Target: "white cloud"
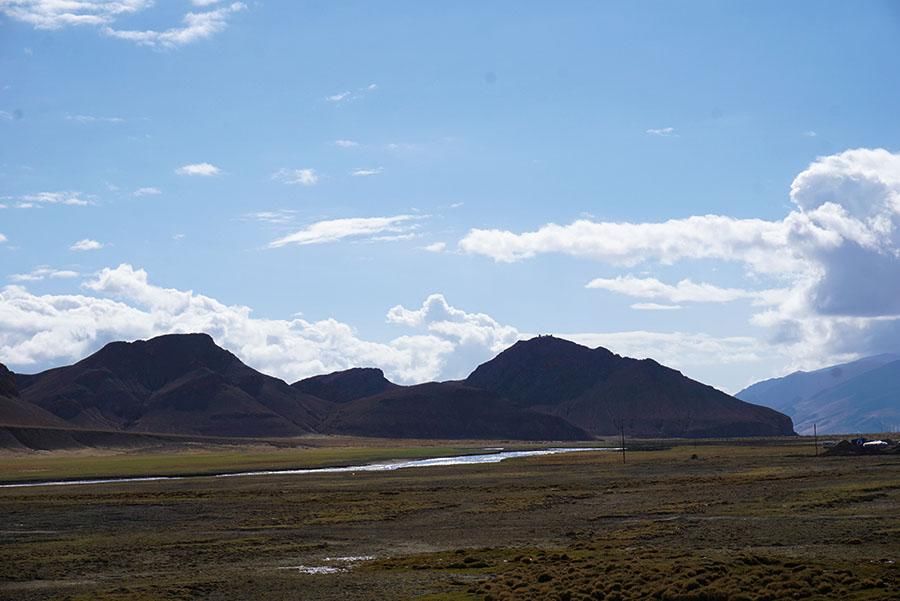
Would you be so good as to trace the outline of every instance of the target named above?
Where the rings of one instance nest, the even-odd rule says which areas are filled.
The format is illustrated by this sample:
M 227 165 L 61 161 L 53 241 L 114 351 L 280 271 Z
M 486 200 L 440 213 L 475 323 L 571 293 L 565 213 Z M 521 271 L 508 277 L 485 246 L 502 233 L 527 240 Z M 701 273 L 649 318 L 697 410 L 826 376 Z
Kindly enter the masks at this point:
M 152 0 L 0 0 L 0 12 L 12 19 L 30 24 L 37 29 L 52 30 L 70 26 L 85 25 L 105 25 L 113 22 L 116 18 L 141 11 L 152 5 Z
M 634 331 L 599 333 L 560 333 L 560 337 L 591 347 L 602 346 L 618 354 L 638 358 L 651 358 L 665 365 L 678 369 L 693 367 L 727 364 L 753 363 L 762 361 L 771 351 L 766 345 L 753 337 L 738 336 L 728 337 L 717 337 L 701 333 L 640 331 Z
M 376 175 L 380 174 L 384 171 L 382 167 L 378 167 L 374 168 L 359 168 L 352 171 L 351 175 L 355 177 L 364 177 Z
M 14 117 L 12 113 L 4 110 L 0 110 L 0 120 L 11 121 Z
M 347 90 L 327 96 L 326 95 L 325 100 L 336 104 L 338 103 L 355 101 L 361 98 L 365 95 L 378 89 L 377 84 L 373 83 L 366 86 L 356 89 L 356 93 Z
M 688 279 L 683 279 L 675 285 L 666 284 L 654 278 L 640 278 L 627 275 L 614 278 L 597 278 L 587 283 L 586 288 L 605 290 L 637 298 L 660 299 L 675 303 L 686 302 L 726 303 L 742 299 L 750 299 L 759 304 L 776 304 L 785 297 L 787 291 L 778 289 L 760 290 L 747 290 L 735 288 L 724 288 L 706 283 L 696 283 Z
M 44 266 L 40 266 L 28 273 L 16 274 L 11 275 L 9 279 L 15 282 L 26 282 L 41 281 L 45 279 L 68 279 L 77 277 L 80 275 L 78 272 L 70 270 L 59 270 Z
M 629 306 L 634 310 L 655 311 L 662 311 L 679 310 L 684 307 L 677 305 L 660 304 L 651 302 L 643 302 L 641 303 L 635 303 Z
M 105 245 L 93 239 L 83 239 L 76 242 L 70 246 L 70 250 L 80 252 L 96 250 L 102 249 Z
M 423 247 L 425 251 L 436 253 L 441 253 L 445 251 L 446 247 L 446 242 L 435 242 L 430 244 Z
M 219 175 L 221 173 L 220 169 L 216 166 L 206 162 L 203 163 L 187 164 L 180 167 L 175 170 L 176 174 L 190 176 L 206 176 L 206 177 Z
M 770 343 L 778 347 L 796 368 L 811 368 L 861 355 L 900 350 L 900 187 L 900 154 L 881 149 L 857 149 L 819 158 L 793 180 L 789 196 L 796 207 L 781 220 L 741 219 L 716 215 L 697 216 L 657 223 L 616 223 L 582 220 L 563 226 L 549 223 L 535 231 L 518 234 L 500 230 L 471 230 L 458 244 L 463 251 L 487 256 L 502 262 L 520 261 L 544 253 L 557 253 L 628 266 L 656 260 L 664 264 L 701 259 L 742 263 L 752 274 L 777 279 L 780 290 L 764 290 L 756 302 L 775 305 L 752 316 L 750 324 L 767 329 Z M 622 278 L 600 282 L 598 286 L 626 293 L 649 287 L 644 297 L 688 302 L 715 299 L 723 302 L 740 295 L 749 298 L 760 293 L 689 282 L 673 286 L 645 280 Z
M 227 27 L 230 16 L 247 8 L 243 2 L 233 2 L 227 6 L 204 12 L 188 12 L 182 19 L 183 25 L 162 31 L 150 30 L 120 30 L 107 26 L 102 29 L 103 33 L 109 36 L 134 42 L 140 45 L 163 48 L 173 48 L 185 45 L 200 40 L 209 38 L 222 31 Z
M 339 139 L 334 141 L 334 145 L 341 148 L 355 148 L 359 146 L 359 143 L 355 141 L 346 139 Z
M 0 233 L 0 244 L 4 243 L 8 241 L 8 239 L 4 234 Z
M 335 242 L 348 238 L 361 239 L 371 239 L 379 235 L 405 234 L 416 227 L 415 221 L 420 217 L 409 215 L 399 215 L 387 217 L 349 218 L 319 221 L 308 226 L 292 234 L 275 240 L 269 244 L 270 249 L 293 244 L 300 245 L 305 245 Z
M 38 206 L 45 205 L 87 206 L 94 203 L 79 192 L 67 191 L 61 191 L 57 192 L 42 192 L 6 198 L 17 201 L 16 208 L 34 208 Z
M 301 169 L 280 169 L 272 175 L 272 179 L 288 184 L 310 186 L 317 184 L 319 180 L 319 177 L 315 170 L 310 168 L 303 168 Z
M 142 187 L 137 189 L 133 192 L 133 196 L 138 197 L 157 195 L 159 195 L 162 193 L 160 189 L 155 187 Z
M 646 130 L 645 134 L 663 137 L 672 137 L 677 135 L 673 127 L 665 127 L 663 128 L 651 128 Z
M 812 130 L 810 130 L 803 132 L 802 136 L 809 137 L 817 137 L 817 132 Z
M 296 214 L 295 210 L 279 209 L 281 210 L 263 211 L 251 213 L 245 215 L 246 219 L 277 225 L 281 225 L 293 222 Z
M 393 380 L 406 383 L 425 381 L 439 377 L 446 358 L 457 346 L 453 338 L 430 334 L 402 335 L 383 343 L 362 340 L 350 325 L 331 319 L 316 321 L 254 318 L 249 307 L 223 304 L 212 298 L 192 292 L 160 287 L 149 283 L 147 273 L 126 264 L 113 269 L 104 269 L 85 285 L 86 295 L 35 295 L 18 286 L 9 286 L 0 291 L 0 362 L 23 367 L 77 360 L 112 340 L 133 340 L 168 333 L 207 332 L 220 344 L 235 353 L 251 366 L 291 382 L 304 377 L 357 366 L 379 366 Z
M 291 382 L 304 377 L 359 366 L 381 367 L 390 379 L 407 384 L 442 378 L 462 378 L 480 363 L 520 339 L 532 337 L 483 313 L 473 313 L 451 306 L 441 294 L 430 294 L 418 308 L 408 309 L 399 304 L 387 311 L 387 322 L 408 332 L 383 343 L 361 339 L 352 326 L 330 318 L 321 320 L 256 318 L 249 307 L 225 304 L 199 293 L 161 287 L 150 282 L 146 272 L 125 264 L 105 269 L 83 284 L 86 294 L 36 295 L 16 284 L 0 289 L 0 362 L 31 370 L 83 358 L 109 341 L 143 339 L 167 333 L 205 332 L 251 366 Z M 651 356 L 674 367 L 755 361 L 766 351 L 752 338 L 717 338 L 701 334 L 638 332 L 559 334 L 587 346 L 603 345 L 618 353 L 640 357 Z
M 218 8 L 201 12 L 188 12 L 182 19 L 182 26 L 159 31 L 155 30 L 122 30 L 114 28 L 118 19 L 144 11 L 154 5 L 153 0 L 0 0 L 0 12 L 12 19 L 29 24 L 37 29 L 56 30 L 72 26 L 95 26 L 106 35 L 151 47 L 172 48 L 210 37 L 226 28 L 231 15 L 247 8 L 242 2 L 234 2 Z M 211 0 L 194 0 L 193 6 L 205 7 L 219 3 Z
M 535 231 L 516 234 L 508 231 L 473 229 L 458 244 L 464 252 L 487 256 L 499 262 L 513 262 L 548 253 L 559 253 L 630 267 L 642 262 L 654 260 L 669 264 L 686 259 L 716 259 L 746 262 L 761 272 L 794 270 L 802 271 L 804 265 L 798 256 L 782 252 L 788 249 L 788 240 L 792 232 L 790 224 L 753 219 L 738 219 L 714 215 L 705 215 L 654 223 L 599 222 L 583 219 L 567 225 L 548 224 Z
M 350 97 L 351 93 L 352 92 L 346 91 L 335 94 L 326 97 L 326 100 L 333 102 L 340 102 Z
M 109 123 L 116 124 L 123 123 L 125 119 L 118 117 L 101 117 L 89 115 L 67 115 L 65 119 L 83 124 L 94 123 Z

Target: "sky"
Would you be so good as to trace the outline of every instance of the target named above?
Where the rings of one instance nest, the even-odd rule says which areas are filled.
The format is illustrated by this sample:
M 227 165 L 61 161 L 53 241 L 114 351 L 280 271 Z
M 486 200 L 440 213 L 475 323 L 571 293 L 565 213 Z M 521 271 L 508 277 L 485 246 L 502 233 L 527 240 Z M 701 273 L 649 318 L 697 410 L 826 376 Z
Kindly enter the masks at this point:
M 136 340 L 173 332 L 205 331 L 251 366 L 289 381 L 354 366 L 378 366 L 400 383 L 459 378 L 519 339 L 549 333 L 630 356 L 649 357 L 731 393 L 762 379 L 900 348 L 900 5 L 895 2 L 416 2 L 0 0 L 0 362 L 27 374 L 78 360 L 113 340 Z

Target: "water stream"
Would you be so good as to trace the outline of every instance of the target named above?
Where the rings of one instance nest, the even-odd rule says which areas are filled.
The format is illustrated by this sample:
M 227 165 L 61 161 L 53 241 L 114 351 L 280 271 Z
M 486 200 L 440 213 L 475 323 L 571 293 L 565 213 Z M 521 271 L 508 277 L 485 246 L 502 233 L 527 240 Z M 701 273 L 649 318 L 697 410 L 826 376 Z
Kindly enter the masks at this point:
M 482 454 L 453 456 L 411 460 L 396 460 L 351 466 L 235 472 L 229 473 L 180 476 L 156 476 L 97 479 L 65 480 L 0 484 L 0 488 L 13 488 L 84 485 L 180 480 L 199 478 L 224 478 L 281 475 L 298 475 L 324 473 L 368 472 L 391 471 L 401 469 L 444 466 L 498 463 L 508 459 L 587 451 L 620 451 L 620 448 L 596 447 L 560 447 L 536 450 L 512 451 L 499 450 Z

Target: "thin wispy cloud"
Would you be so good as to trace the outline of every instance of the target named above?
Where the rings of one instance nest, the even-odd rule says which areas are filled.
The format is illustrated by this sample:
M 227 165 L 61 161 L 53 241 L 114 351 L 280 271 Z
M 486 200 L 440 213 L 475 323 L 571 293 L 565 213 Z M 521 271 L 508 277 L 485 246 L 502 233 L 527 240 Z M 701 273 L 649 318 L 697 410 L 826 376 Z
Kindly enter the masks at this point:
M 124 123 L 126 119 L 119 117 L 108 117 L 77 114 L 79 115 L 67 115 L 66 120 L 82 124 L 101 123 L 106 123 L 117 124 Z
M 4 234 L 0 233 L 0 244 L 6 243 L 8 240 L 8 239 Z
M 817 137 L 817 132 L 812 130 L 808 130 L 802 133 L 802 135 L 806 137 Z
M 150 196 L 159 195 L 162 193 L 160 189 L 155 187 L 142 187 L 137 189 L 133 192 L 133 196 L 138 197 Z
M 274 240 L 268 245 L 271 249 L 291 245 L 308 245 L 338 242 L 346 239 L 363 240 L 381 236 L 383 241 L 385 235 L 405 235 L 417 227 L 415 221 L 422 218 L 412 215 L 398 215 L 385 217 L 348 218 L 319 221 L 287 236 Z
M 357 142 L 352 140 L 346 139 L 338 139 L 333 142 L 334 145 L 340 148 L 355 148 L 361 145 Z
M 315 170 L 311 168 L 291 169 L 282 168 L 278 170 L 272 175 L 272 179 L 286 184 L 308 186 L 313 186 L 319 182 L 319 176 Z
M 71 191 L 57 191 L 55 192 L 41 192 L 23 195 L 15 197 L 4 197 L 4 199 L 13 201 L 16 208 L 28 209 L 48 205 L 87 206 L 93 204 L 92 200 L 79 192 Z
M 374 168 L 359 168 L 352 171 L 351 174 L 354 177 L 365 177 L 377 175 L 383 172 L 383 167 L 376 167 Z
M 358 88 L 354 91 L 350 90 L 346 90 L 326 96 L 325 100 L 331 103 L 337 104 L 357 100 L 372 92 L 376 91 L 378 88 L 377 84 L 371 83 L 366 86 Z
M 71 245 L 69 249 L 76 252 L 83 252 L 97 250 L 104 248 L 105 245 L 93 239 L 82 239 Z
M 175 170 L 176 174 L 187 176 L 200 176 L 207 177 L 219 175 L 222 171 L 216 166 L 206 162 L 201 163 L 183 165 Z
M 678 305 L 659 304 L 657 303 L 648 302 L 646 303 L 635 303 L 629 306 L 634 310 L 653 311 L 665 311 L 682 309 L 682 306 Z
M 14 274 L 9 277 L 10 280 L 16 282 L 32 282 L 41 281 L 47 279 L 69 279 L 78 277 L 80 275 L 77 271 L 69 270 L 60 270 L 51 268 L 47 266 L 40 266 L 27 273 Z
M 589 282 L 585 287 L 591 289 L 601 289 L 637 298 L 665 300 L 674 303 L 692 302 L 697 303 L 726 303 L 744 299 L 752 300 L 756 304 L 775 304 L 784 299 L 787 291 L 778 289 L 756 290 L 748 290 L 736 288 L 726 288 L 707 283 L 698 283 L 688 279 L 683 279 L 674 285 L 666 284 L 655 278 L 643 278 L 627 275 L 614 278 L 597 278 Z
M 423 249 L 429 252 L 436 253 L 441 253 L 445 251 L 447 246 L 445 242 L 435 242 L 430 244 L 423 247 Z
M 645 133 L 649 135 L 663 137 L 673 137 L 677 135 L 673 127 L 665 127 L 663 128 L 652 128 L 645 130 Z
M 35 29 L 48 30 L 57 30 L 69 27 L 94 26 L 106 36 L 133 42 L 140 45 L 158 48 L 174 48 L 209 38 L 225 29 L 231 16 L 247 8 L 243 2 L 233 2 L 213 9 L 186 13 L 181 20 L 181 25 L 162 30 L 147 29 L 139 30 L 118 29 L 116 25 L 119 19 L 141 13 L 154 5 L 153 0 L 77 0 L 69 1 L 47 0 L 0 0 L 0 12 L 11 19 L 32 25 Z M 199 8 L 207 8 L 219 3 L 206 0 L 196 0 L 193 5 Z
M 292 223 L 295 219 L 296 211 L 285 209 L 280 210 L 264 211 L 249 213 L 244 215 L 244 219 L 277 225 L 282 225 Z

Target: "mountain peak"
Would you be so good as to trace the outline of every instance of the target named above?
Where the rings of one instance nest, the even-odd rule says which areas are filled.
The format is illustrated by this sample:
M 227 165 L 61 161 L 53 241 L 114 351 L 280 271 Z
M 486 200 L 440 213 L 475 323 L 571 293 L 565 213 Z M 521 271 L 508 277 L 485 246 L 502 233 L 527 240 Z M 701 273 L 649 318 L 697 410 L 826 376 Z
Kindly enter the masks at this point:
M 358 367 L 345 370 L 312 377 L 293 383 L 293 388 L 307 394 L 333 402 L 344 403 L 365 397 L 376 395 L 398 387 L 387 379 L 381 369 L 372 367 Z

